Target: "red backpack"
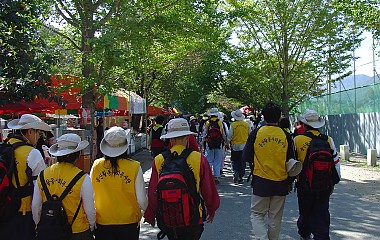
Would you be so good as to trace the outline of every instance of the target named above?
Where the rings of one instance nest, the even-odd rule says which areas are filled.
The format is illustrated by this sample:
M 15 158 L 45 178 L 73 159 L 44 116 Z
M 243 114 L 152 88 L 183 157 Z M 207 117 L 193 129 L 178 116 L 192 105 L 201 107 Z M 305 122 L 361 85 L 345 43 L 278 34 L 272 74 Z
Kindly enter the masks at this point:
M 29 180 L 25 186 L 20 186 L 14 153 L 15 149 L 26 144 L 23 142 L 17 142 L 13 144 L 5 143 L 0 144 L 0 223 L 8 221 L 11 217 L 17 213 L 21 205 L 21 199 L 24 197 L 29 196 L 33 194 L 33 183 L 31 177 L 31 171 L 29 167 L 27 167 L 27 175 Z M 15 176 L 16 186 L 13 186 L 12 181 L 12 176 Z
M 162 153 L 164 157 L 164 163 L 160 172 L 157 187 L 156 193 L 158 200 L 158 210 L 156 216 L 158 226 L 161 231 L 157 235 L 158 239 L 163 239 L 169 231 L 174 231 L 174 235 L 177 228 L 190 227 L 199 223 L 200 216 L 199 209 L 199 204 L 202 204 L 202 209 L 204 209 L 203 202 L 196 188 L 196 181 L 193 173 L 186 160 L 192 151 L 191 149 L 185 149 L 179 156 L 177 152 L 172 153 L 168 150 Z
M 332 187 L 340 181 L 335 165 L 333 157 L 333 152 L 328 141 L 328 136 L 321 134 L 317 136 L 309 132 L 305 132 L 304 135 L 309 137 L 312 139 L 308 148 L 305 160 L 303 164 L 303 169 L 301 173 L 301 177 L 305 181 L 307 190 L 317 193 L 327 192 L 331 191 Z
M 206 135 L 207 142 L 209 149 L 220 149 L 222 144 L 223 140 L 221 129 L 219 123 L 219 119 L 215 120 L 217 121 L 213 121 L 209 120 L 209 123 L 207 131 L 207 137 Z

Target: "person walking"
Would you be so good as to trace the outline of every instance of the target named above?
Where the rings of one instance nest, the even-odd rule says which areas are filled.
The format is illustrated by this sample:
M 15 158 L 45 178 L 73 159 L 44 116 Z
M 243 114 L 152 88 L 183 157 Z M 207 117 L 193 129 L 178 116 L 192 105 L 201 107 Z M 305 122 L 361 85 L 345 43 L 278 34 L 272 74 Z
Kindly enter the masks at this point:
M 164 141 L 160 139 L 161 136 L 164 129 L 163 122 L 164 124 L 164 118 L 162 115 L 158 115 L 155 119 L 155 123 L 153 127 L 151 128 L 150 133 L 150 138 L 149 136 L 150 141 L 149 145 L 150 145 L 151 154 L 153 158 L 165 150 Z
M 6 221 L 0 224 L 1 239 L 6 240 L 14 240 L 12 239 L 25 240 L 34 239 L 35 235 L 35 224 L 32 217 L 32 206 L 33 185 L 35 185 L 37 176 L 45 167 L 44 159 L 39 151 L 35 147 L 40 136 L 40 131 L 50 131 L 51 129 L 49 125 L 45 123 L 39 118 L 31 114 L 24 114 L 18 119 L 11 120 L 8 124 L 9 128 L 14 130 L 14 134 L 11 135 L 7 142 L 7 143 L 21 145 L 15 149 L 14 153 L 17 172 L 17 176 L 13 173 L 12 180 L 12 185 L 24 193 L 24 197 L 21 198 L 21 203 L 16 214 Z
M 96 223 L 95 238 L 98 240 L 112 240 L 131 239 L 135 240 L 139 239 L 140 226 L 140 222 L 142 215 L 141 210 L 145 211 L 148 204 L 142 170 L 139 162 L 129 158 L 127 154 L 128 147 L 127 136 L 130 129 L 124 130 L 123 128 L 115 126 L 106 131 L 99 148 L 106 157 L 95 160 L 90 173 L 91 180 L 94 191 L 94 196 L 96 212 Z
M 243 178 L 245 174 L 245 170 L 246 164 L 242 157 L 242 153 L 251 130 L 248 123 L 244 121 L 245 117 L 243 113 L 239 110 L 231 111 L 231 115 L 235 120 L 231 125 L 229 131 L 227 142 L 231 149 L 231 156 L 232 168 L 234 173 L 233 178 L 233 182 L 241 184 L 243 183 Z
M 193 116 L 191 116 L 189 120 L 190 124 L 190 131 L 191 131 L 198 134 L 198 128 L 197 124 L 198 126 L 197 118 Z
M 196 191 L 200 194 L 204 201 L 204 205 L 206 209 L 201 209 L 202 204 L 198 207 L 200 216 L 197 226 L 177 228 L 175 231 L 170 231 L 167 236 L 169 240 L 199 240 L 204 229 L 203 217 L 207 222 L 212 223 L 216 211 L 219 207 L 220 203 L 220 199 L 212 175 L 210 167 L 204 155 L 196 151 L 192 151 L 186 159 L 186 161 L 194 175 L 196 182 Z M 168 139 L 172 146 L 169 151 L 170 153 L 180 155 L 186 148 L 189 135 L 196 134 L 189 130 L 189 125 L 186 119 L 180 118 L 169 120 L 167 133 L 160 138 L 164 139 Z M 158 208 L 158 201 L 156 193 L 159 176 L 159 174 L 165 161 L 163 154 L 159 154 L 153 161 L 152 166 L 152 170 L 148 190 L 148 207 L 144 215 L 145 221 L 153 226 L 155 225 Z M 206 212 L 206 216 L 203 216 L 204 212 Z
M 226 138 L 226 133 L 223 128 L 223 122 L 219 120 L 219 113 L 217 108 L 211 108 L 208 114 L 210 118 L 205 124 L 203 130 L 203 140 L 206 146 L 205 155 L 213 171 L 213 174 L 216 184 L 219 184 L 219 182 L 222 159 L 223 144 L 226 144 L 227 139 Z
M 253 191 L 251 203 L 251 221 L 253 229 L 254 239 L 267 240 L 278 240 L 280 234 L 285 198 L 289 191 L 291 191 L 293 178 L 289 178 L 286 167 L 287 160 L 295 158 L 294 146 L 290 134 L 284 131 L 277 125 L 281 115 L 281 108 L 276 104 L 269 102 L 263 108 L 262 113 L 265 123 L 263 126 L 251 132 L 243 151 L 243 159 L 247 162 L 253 162 L 253 179 L 251 184 Z M 268 224 L 265 223 L 265 217 L 268 217 Z
M 313 110 L 306 110 L 298 119 L 302 127 L 305 131 L 302 135 L 298 135 L 294 138 L 298 160 L 302 162 L 307 158 L 312 139 L 318 137 L 325 137 L 325 139 L 328 143 L 331 150 L 334 167 L 332 171 L 339 175 L 336 177 L 335 182 L 324 191 L 320 192 L 310 191 L 306 181 L 305 173 L 306 169 L 304 169 L 299 176 L 297 184 L 297 193 L 299 209 L 299 217 L 297 222 L 298 230 L 301 239 L 311 239 L 311 234 L 313 234 L 313 238 L 324 240 L 329 239 L 330 222 L 329 201 L 334 188 L 334 183 L 338 182 L 340 178 L 340 161 L 333 139 L 329 136 L 321 134 L 318 129 L 325 125 L 325 120 L 321 118 L 317 112 Z
M 32 206 L 33 218 L 37 226 L 37 239 L 39 232 L 39 224 L 41 217 L 42 204 L 48 200 L 47 195 L 60 197 L 63 193 L 69 184 L 82 170 L 75 165 L 79 158 L 81 150 L 85 149 L 89 144 L 87 140 L 82 141 L 79 135 L 72 133 L 67 133 L 58 138 L 56 143 L 49 148 L 49 153 L 57 158 L 57 162 L 41 172 L 36 184 L 34 190 Z M 67 216 L 68 221 L 71 225 L 72 233 L 70 240 L 74 240 L 78 239 L 85 240 L 89 240 L 93 239 L 92 231 L 94 230 L 95 221 L 94 194 L 90 179 L 87 174 L 83 174 L 71 189 L 67 195 L 62 200 L 62 204 Z M 49 195 L 45 192 L 41 179 L 45 179 L 44 183 Z

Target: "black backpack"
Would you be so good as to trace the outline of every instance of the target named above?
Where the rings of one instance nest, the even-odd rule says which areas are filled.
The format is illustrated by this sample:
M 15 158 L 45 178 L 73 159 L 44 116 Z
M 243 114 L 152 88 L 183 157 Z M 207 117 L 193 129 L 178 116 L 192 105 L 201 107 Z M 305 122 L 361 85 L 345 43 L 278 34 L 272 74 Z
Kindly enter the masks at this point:
M 223 139 L 221 131 L 219 124 L 219 119 L 215 120 L 217 121 L 213 121 L 209 120 L 209 123 L 207 131 L 207 137 L 206 135 L 207 142 L 209 149 L 220 149 L 223 141 Z
M 315 135 L 310 132 L 305 132 L 304 135 L 312 139 L 309 146 L 303 165 L 303 169 L 301 173 L 301 178 L 304 182 L 304 186 L 308 191 L 316 193 L 324 193 L 331 192 L 333 186 L 339 182 L 339 177 L 335 165 L 333 157 L 333 152 L 328 141 L 328 136 L 323 134 Z
M 177 152 L 171 153 L 169 150 L 162 153 L 164 157 L 164 163 L 160 172 L 157 186 L 156 195 L 158 199 L 158 210 L 156 216 L 158 226 L 161 231 L 157 235 L 158 239 L 163 239 L 169 231 L 174 231 L 174 235 L 176 235 L 176 228 L 191 227 L 199 223 L 200 216 L 199 209 L 199 204 L 201 204 L 203 210 L 205 209 L 202 199 L 196 188 L 196 181 L 193 173 L 186 160 L 192 151 L 191 149 L 185 149 L 179 156 Z
M 26 172 L 28 178 L 28 182 L 24 186 L 20 186 L 16 161 L 14 154 L 15 149 L 26 144 L 22 141 L 23 142 L 17 142 L 13 144 L 8 143 L 4 143 L 0 144 L 0 223 L 8 221 L 9 219 L 17 213 L 21 205 L 21 199 L 25 197 L 33 195 L 33 184 L 32 173 L 31 169 L 27 165 Z M 12 176 L 15 176 L 16 186 L 13 186 L 12 181 Z
M 71 227 L 75 220 L 79 212 L 82 202 L 82 198 L 80 201 L 71 223 L 68 222 L 67 215 L 63 206 L 62 201 L 67 195 L 71 190 L 76 183 L 86 172 L 81 171 L 74 177 L 68 185 L 63 192 L 59 198 L 57 195 L 51 195 L 46 185 L 43 170 L 40 174 L 40 179 L 42 187 L 47 199 L 42 205 L 41 215 L 39 223 L 37 225 L 36 232 L 36 236 L 38 240 L 65 240 L 70 239 L 72 233 L 72 229 Z

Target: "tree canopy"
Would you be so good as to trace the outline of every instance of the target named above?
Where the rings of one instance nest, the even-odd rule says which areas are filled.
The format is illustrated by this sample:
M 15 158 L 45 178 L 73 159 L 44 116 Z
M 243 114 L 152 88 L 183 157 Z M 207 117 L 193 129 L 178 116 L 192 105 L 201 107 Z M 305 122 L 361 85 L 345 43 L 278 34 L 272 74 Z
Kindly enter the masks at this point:
M 350 74 L 349 68 L 352 58 L 351 53 L 361 41 L 360 36 L 362 29 L 369 30 L 378 35 L 379 13 L 376 1 L 274 0 L 186 0 L 116 1 L 102 0 L 96 1 L 84 0 L 45 1 L 30 0 L 26 1 L 1 1 L 0 44 L 0 74 L 1 86 L 11 95 L 1 94 L 0 104 L 9 101 L 32 100 L 36 97 L 47 97 L 46 82 L 50 74 L 69 74 L 78 76 L 75 86 L 81 89 L 84 106 L 94 109 L 96 103 L 105 94 L 121 87 L 135 92 L 147 99 L 148 104 L 163 106 L 175 105 L 192 112 L 202 112 L 213 105 L 231 111 L 245 105 L 259 109 L 269 100 L 279 103 L 287 115 L 301 100 L 327 91 L 321 84 L 332 83 Z M 10 97 L 17 92 L 16 98 Z
M 32 101 L 37 97 L 47 97 L 48 92 L 48 88 L 46 84 L 49 80 L 49 69 L 52 64 L 57 61 L 53 56 L 45 53 L 45 43 L 37 30 L 40 23 L 39 18 L 41 13 L 40 6 L 38 1 L 28 0 L 30 1 L 1 1 L 0 4 L 0 99 L 0 106 L 9 102 L 16 103 L 22 100 L 28 101 Z

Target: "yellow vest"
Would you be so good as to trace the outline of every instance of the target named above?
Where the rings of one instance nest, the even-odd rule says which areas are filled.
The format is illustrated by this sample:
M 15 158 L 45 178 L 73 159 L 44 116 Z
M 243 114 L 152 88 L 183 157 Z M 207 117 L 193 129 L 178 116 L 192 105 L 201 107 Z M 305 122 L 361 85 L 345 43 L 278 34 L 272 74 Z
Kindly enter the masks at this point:
M 26 169 L 27 165 L 26 164 L 28 155 L 33 148 L 33 147 L 26 145 L 17 148 L 14 153 L 15 155 L 19 181 L 20 182 L 20 186 L 24 186 L 28 181 L 28 179 L 26 173 Z M 27 197 L 21 199 L 21 205 L 19 211 L 23 213 L 24 214 L 31 211 L 31 208 L 32 196 L 27 196 Z M 10 144 L 13 144 L 17 142 L 21 142 L 22 141 L 14 138 L 11 138 L 9 141 Z M 17 186 L 15 177 L 13 174 L 12 181 L 13 186 Z
M 53 195 L 61 196 L 61 195 L 70 182 L 81 170 L 75 166 L 71 163 L 62 162 L 54 164 L 44 170 L 44 178 L 48 189 L 50 194 Z M 80 194 L 82 185 L 85 178 L 85 174 L 73 187 L 66 197 L 62 201 L 62 203 L 66 212 L 69 223 L 72 223 L 73 218 L 81 199 Z M 82 203 L 78 214 L 72 226 L 73 233 L 80 233 L 89 230 L 89 223 L 85 212 Z M 42 187 L 39 176 L 37 182 L 42 198 L 43 202 L 48 201 Z
M 249 127 L 248 123 L 242 120 L 237 120 L 231 124 L 231 126 L 233 130 L 233 135 L 231 139 L 231 144 L 245 144 L 248 138 L 249 131 Z
M 201 156 L 200 152 L 194 151 L 193 150 L 186 160 L 191 170 L 193 171 L 196 182 L 196 186 L 197 192 L 199 192 L 200 176 L 200 170 Z M 162 167 L 164 163 L 164 158 L 162 154 L 157 155 L 154 160 L 158 175 L 160 174 Z M 179 156 L 185 148 L 184 146 L 180 145 L 175 145 L 169 150 L 172 152 L 177 152 Z M 202 218 L 202 207 L 200 203 L 199 208 L 200 215 Z
M 112 225 L 129 224 L 139 222 L 142 216 L 137 200 L 135 188 L 135 183 L 138 173 L 140 167 L 140 163 L 134 160 L 128 159 L 118 159 L 118 171 L 115 176 L 112 172 L 111 162 L 102 158 L 95 161 L 93 165 L 91 179 L 94 191 L 94 197 L 96 213 L 96 223 L 104 225 Z
M 306 157 L 307 151 L 310 145 L 311 140 L 312 139 L 304 135 L 297 135 L 294 139 L 297 155 L 297 157 L 299 161 L 304 162 L 304 161 Z M 307 132 L 310 132 L 315 135 L 317 136 L 321 133 L 319 131 L 315 130 L 310 130 Z M 331 138 L 329 137 L 327 138 L 331 148 L 332 143 L 331 142 Z
M 254 145 L 254 170 L 253 174 L 262 178 L 274 181 L 281 181 L 286 180 L 288 176 L 285 165 L 287 157 L 288 142 L 285 134 L 281 128 L 273 126 L 263 126 L 258 130 L 256 139 Z

